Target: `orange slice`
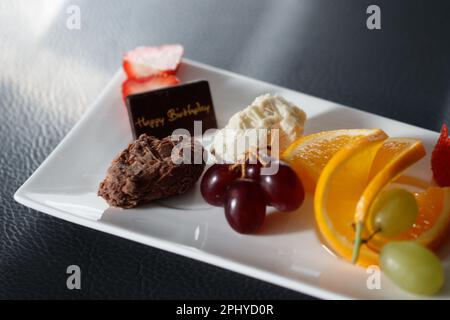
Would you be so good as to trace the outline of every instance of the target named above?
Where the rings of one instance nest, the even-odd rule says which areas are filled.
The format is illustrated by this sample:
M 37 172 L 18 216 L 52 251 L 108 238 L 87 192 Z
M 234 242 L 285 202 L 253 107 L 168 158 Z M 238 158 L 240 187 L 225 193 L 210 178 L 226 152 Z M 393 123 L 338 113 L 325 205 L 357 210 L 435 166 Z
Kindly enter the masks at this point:
M 361 238 L 364 234 L 367 238 L 370 234 L 370 230 L 363 230 L 363 226 L 367 220 L 371 206 L 378 195 L 386 185 L 393 181 L 407 168 L 425 156 L 426 152 L 424 146 L 420 140 L 408 138 L 390 138 L 383 143 L 372 162 L 368 177 L 368 183 L 356 205 L 355 215 L 356 235 L 352 261 L 356 262 L 359 251 Z
M 365 245 L 360 245 L 364 222 L 368 216 L 368 212 L 372 203 L 381 190 L 391 181 L 398 177 L 401 172 L 426 154 L 420 141 L 412 139 L 393 138 L 389 140 L 384 132 L 378 129 L 378 132 L 348 143 L 336 153 L 326 165 L 321 174 L 317 184 L 314 202 L 316 220 L 320 231 L 331 248 L 347 260 L 351 260 L 365 266 L 378 263 L 378 253 Z
M 330 159 L 344 146 L 350 142 L 357 140 L 362 137 L 372 135 L 375 130 L 367 129 L 344 129 L 342 130 L 325 131 L 301 137 L 292 143 L 283 153 L 281 157 L 284 161 L 288 162 L 300 178 L 307 192 L 314 192 L 315 187 L 322 171 Z
M 367 185 L 372 163 L 380 146 L 387 136 L 382 130 L 376 129 L 359 138 L 348 141 L 327 163 L 320 175 L 315 192 L 314 202 L 315 216 L 318 228 L 323 237 L 331 249 L 346 259 L 351 261 L 355 234 L 354 221 L 356 206 Z M 364 246 L 360 252 L 360 261 L 366 265 L 378 264 L 378 254 Z

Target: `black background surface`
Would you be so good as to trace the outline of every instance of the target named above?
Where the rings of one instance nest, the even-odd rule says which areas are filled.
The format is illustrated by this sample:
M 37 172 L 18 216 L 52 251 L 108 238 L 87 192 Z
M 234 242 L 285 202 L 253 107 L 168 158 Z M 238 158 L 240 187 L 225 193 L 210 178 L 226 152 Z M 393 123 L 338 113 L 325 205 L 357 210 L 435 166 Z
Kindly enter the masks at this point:
M 0 3 L 0 235 L 0 298 L 295 298 L 309 298 L 304 295 L 202 263 L 72 224 L 26 208 L 14 202 L 12 195 L 62 139 L 96 97 L 120 65 L 123 52 L 142 44 L 182 43 L 189 58 L 364 110 L 437 131 L 444 120 L 450 121 L 450 6 L 447 1 L 375 1 L 325 0 L 271 1 L 267 0 L 125 1 L 98 0 L 94 1 L 47 1 L 53 5 L 44 6 L 41 1 L 23 1 L 5 0 Z M 82 269 L 82 290 L 66 290 L 66 266 L 77 263 Z M 366 9 L 371 3 L 381 6 L 382 30 L 371 31 L 366 28 Z M 67 7 L 71 3 L 81 7 L 81 30 L 73 31 L 66 29 Z

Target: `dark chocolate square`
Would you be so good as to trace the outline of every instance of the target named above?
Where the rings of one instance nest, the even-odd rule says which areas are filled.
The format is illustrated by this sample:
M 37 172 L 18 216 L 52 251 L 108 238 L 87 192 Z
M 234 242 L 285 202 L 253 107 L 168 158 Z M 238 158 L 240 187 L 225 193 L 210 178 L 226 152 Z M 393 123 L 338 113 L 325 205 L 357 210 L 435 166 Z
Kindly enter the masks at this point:
M 144 133 L 159 138 L 163 138 L 172 134 L 175 129 L 187 129 L 193 137 L 194 133 L 194 121 L 202 121 L 202 134 L 208 129 L 213 128 L 217 128 L 217 124 L 212 99 L 208 82 L 204 80 L 199 81 L 128 96 L 126 100 L 130 122 L 133 133 L 135 139 Z

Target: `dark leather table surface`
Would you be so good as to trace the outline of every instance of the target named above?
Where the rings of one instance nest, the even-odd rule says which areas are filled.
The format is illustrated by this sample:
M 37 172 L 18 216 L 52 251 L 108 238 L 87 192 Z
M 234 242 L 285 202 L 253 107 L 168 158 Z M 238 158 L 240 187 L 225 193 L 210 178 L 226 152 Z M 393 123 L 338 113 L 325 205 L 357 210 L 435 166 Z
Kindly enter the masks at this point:
M 252 298 L 301 299 L 307 296 L 209 265 L 72 224 L 26 208 L 13 201 L 12 195 L 63 138 L 93 101 L 120 65 L 122 53 L 137 45 L 182 42 L 189 58 L 361 109 L 437 131 L 444 120 L 450 121 L 450 31 L 449 6 L 443 1 L 397 1 L 251 0 L 121 1 L 117 0 L 27 1 L 2 0 L 0 7 L 0 298 Z M 76 263 L 82 268 L 82 290 L 66 289 L 66 267 Z M 366 25 L 366 8 L 374 2 L 381 7 L 381 30 L 367 30 Z M 77 4 L 81 11 L 81 30 L 69 30 L 66 26 L 68 5 Z

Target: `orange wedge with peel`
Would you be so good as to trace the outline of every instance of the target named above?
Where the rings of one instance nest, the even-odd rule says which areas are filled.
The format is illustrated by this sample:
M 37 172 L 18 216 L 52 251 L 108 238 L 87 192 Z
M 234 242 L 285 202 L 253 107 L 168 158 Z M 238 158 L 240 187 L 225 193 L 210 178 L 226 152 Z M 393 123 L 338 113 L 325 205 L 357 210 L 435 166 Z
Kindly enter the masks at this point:
M 407 168 L 426 154 L 421 142 L 415 139 L 392 138 L 388 139 L 385 133 L 380 130 L 371 136 L 361 138 L 350 142 L 335 154 L 324 168 L 317 184 L 314 201 L 315 215 L 319 230 L 331 248 L 347 260 L 351 260 L 363 266 L 378 264 L 378 252 L 369 247 L 361 242 L 362 236 L 368 233 L 363 227 L 371 205 L 381 190 L 389 183 L 394 180 Z
M 300 138 L 295 141 L 282 153 L 281 158 L 290 164 L 302 181 L 304 187 L 307 192 L 314 192 L 318 180 L 320 175 L 330 159 L 343 147 L 348 143 L 357 140 L 362 137 L 369 136 L 375 132 L 371 129 L 343 129 L 341 130 L 323 131 L 318 133 L 307 135 Z
M 351 260 L 355 236 L 354 222 L 356 206 L 368 183 L 368 179 L 373 160 L 382 144 L 388 137 L 381 129 L 369 130 L 364 136 L 349 141 L 341 147 L 327 163 L 321 173 L 315 190 L 314 203 L 315 216 L 318 228 L 329 247 L 335 252 L 347 260 Z M 378 264 L 378 254 L 365 246 L 360 249 L 360 263 L 367 265 Z
M 368 177 L 364 177 L 369 181 L 356 205 L 355 216 L 355 221 L 356 230 L 352 261 L 356 263 L 359 255 L 359 251 L 361 247 L 361 240 L 363 236 L 370 237 L 370 231 L 363 228 L 365 222 L 372 219 L 368 219 L 371 206 L 378 195 L 388 184 L 396 179 L 403 171 L 426 155 L 425 148 L 420 140 L 409 138 L 392 138 L 385 140 L 376 154 L 371 165 Z

